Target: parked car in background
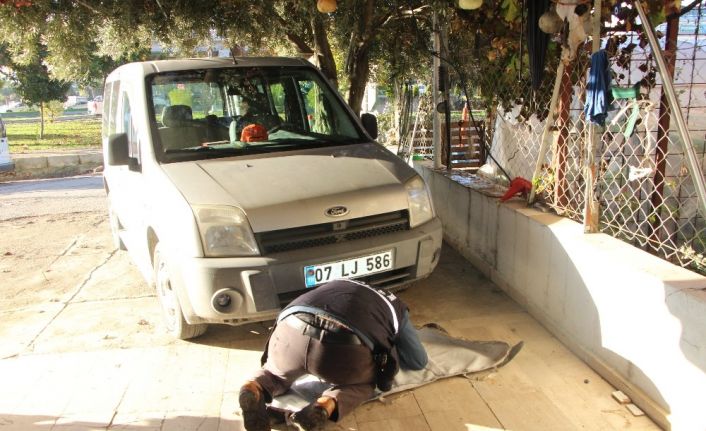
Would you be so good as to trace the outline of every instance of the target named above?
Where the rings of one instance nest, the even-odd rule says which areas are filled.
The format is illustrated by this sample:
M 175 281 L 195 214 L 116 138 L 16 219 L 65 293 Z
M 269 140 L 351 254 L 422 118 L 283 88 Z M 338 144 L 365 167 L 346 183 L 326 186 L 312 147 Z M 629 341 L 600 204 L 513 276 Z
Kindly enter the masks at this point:
M 285 304 L 309 290 L 335 279 L 350 278 L 393 291 L 430 275 L 440 259 L 442 229 L 425 182 L 416 171 L 377 142 L 377 117 L 367 113 L 358 118 L 316 68 L 300 58 L 244 58 L 171 60 L 125 64 L 106 77 L 103 123 L 104 181 L 110 207 L 110 223 L 116 247 L 125 248 L 148 282 L 155 287 L 167 328 L 174 337 L 185 339 L 203 334 L 208 323 L 239 324 L 274 319 Z
M 93 100 L 88 102 L 87 106 L 87 110 L 89 115 L 102 115 L 103 111 L 103 97 L 101 96 L 96 96 Z
M 85 105 L 88 101 L 87 97 L 83 96 L 68 96 L 66 101 L 64 103 L 64 109 L 68 109 L 72 108 L 75 109 L 79 109 L 83 106 L 80 105 Z
M 8 103 L 8 104 L 0 106 L 0 113 L 21 111 L 27 109 L 27 106 L 21 101 L 12 101 Z

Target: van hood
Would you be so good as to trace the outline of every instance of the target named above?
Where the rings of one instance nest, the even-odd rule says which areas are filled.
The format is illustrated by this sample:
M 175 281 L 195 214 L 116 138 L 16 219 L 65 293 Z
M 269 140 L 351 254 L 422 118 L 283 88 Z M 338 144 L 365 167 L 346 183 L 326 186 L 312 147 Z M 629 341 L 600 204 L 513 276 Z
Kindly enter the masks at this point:
M 407 209 L 408 203 L 404 183 L 416 173 L 392 153 L 377 144 L 371 143 L 282 153 L 261 154 L 245 157 L 213 159 L 166 164 L 161 166 L 190 205 L 201 204 L 237 206 L 245 211 L 254 232 L 261 232 L 344 220 Z M 345 216 L 333 217 L 325 215 L 328 208 L 344 206 L 349 211 Z

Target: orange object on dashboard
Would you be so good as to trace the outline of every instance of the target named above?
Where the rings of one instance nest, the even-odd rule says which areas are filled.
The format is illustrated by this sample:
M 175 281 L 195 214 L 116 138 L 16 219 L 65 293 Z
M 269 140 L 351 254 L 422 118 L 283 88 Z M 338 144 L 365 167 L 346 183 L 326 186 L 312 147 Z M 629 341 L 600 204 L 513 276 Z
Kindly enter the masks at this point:
M 240 142 L 257 142 L 264 141 L 268 139 L 268 134 L 267 129 L 263 126 L 259 124 L 251 124 L 243 128 L 241 135 Z

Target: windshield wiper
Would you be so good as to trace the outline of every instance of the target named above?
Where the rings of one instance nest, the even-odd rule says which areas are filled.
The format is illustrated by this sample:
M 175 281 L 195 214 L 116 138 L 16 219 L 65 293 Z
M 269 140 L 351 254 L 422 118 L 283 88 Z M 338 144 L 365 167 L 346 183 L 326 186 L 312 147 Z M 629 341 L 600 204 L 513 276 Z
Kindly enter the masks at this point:
M 234 148 L 220 148 L 204 146 L 197 147 L 193 147 L 181 149 L 170 149 L 163 152 L 167 156 L 175 157 L 180 159 L 201 158 L 215 158 L 227 156 L 244 154 L 244 149 Z

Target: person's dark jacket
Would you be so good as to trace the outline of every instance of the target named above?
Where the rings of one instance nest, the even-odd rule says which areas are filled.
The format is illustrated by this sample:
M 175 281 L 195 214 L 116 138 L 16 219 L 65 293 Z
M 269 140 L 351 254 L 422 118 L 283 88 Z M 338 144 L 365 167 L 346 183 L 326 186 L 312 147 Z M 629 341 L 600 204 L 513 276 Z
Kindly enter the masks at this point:
M 280 314 L 278 320 L 282 320 L 289 315 L 298 312 L 306 312 L 328 316 L 352 329 L 372 351 L 379 366 L 377 386 L 384 391 L 388 389 L 399 368 L 399 358 L 396 343 L 403 317 L 407 311 L 407 306 L 393 294 L 350 280 L 336 280 L 321 286 L 300 296 L 290 303 Z

